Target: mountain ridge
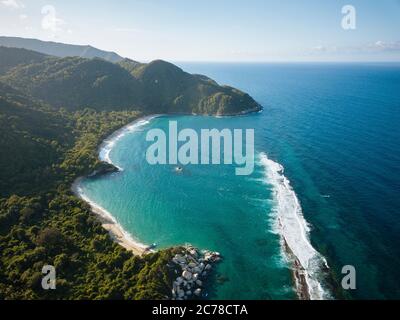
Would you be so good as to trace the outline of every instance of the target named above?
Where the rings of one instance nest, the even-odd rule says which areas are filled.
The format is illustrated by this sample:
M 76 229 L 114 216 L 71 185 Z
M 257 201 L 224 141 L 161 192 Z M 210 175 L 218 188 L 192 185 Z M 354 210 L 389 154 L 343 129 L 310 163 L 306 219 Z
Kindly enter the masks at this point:
M 3 62 L 6 73 L 0 74 L 0 80 L 28 94 L 34 98 L 40 100 L 57 108 L 66 108 L 70 110 L 77 110 L 89 107 L 101 111 L 124 110 L 139 110 L 145 113 L 180 113 L 214 115 L 232 115 L 261 110 L 261 106 L 246 93 L 228 86 L 222 86 L 206 76 L 189 74 L 174 64 L 161 60 L 156 60 L 146 64 L 128 59 L 113 63 L 100 58 L 92 58 L 70 57 L 60 58 L 49 56 L 45 56 L 34 59 L 29 57 L 27 64 L 13 62 L 8 66 Z M 14 51 L 14 57 L 23 54 L 37 55 L 37 53 L 16 48 L 4 48 L 3 51 Z M 0 59 L 2 54 L 0 49 Z
M 124 58 L 118 55 L 117 53 L 98 49 L 90 45 L 73 45 L 50 41 L 46 41 L 30 38 L 0 36 L 0 46 L 31 50 L 45 54 L 63 58 L 63 57 L 76 56 L 86 58 L 101 58 L 107 61 L 114 62 L 122 61 Z

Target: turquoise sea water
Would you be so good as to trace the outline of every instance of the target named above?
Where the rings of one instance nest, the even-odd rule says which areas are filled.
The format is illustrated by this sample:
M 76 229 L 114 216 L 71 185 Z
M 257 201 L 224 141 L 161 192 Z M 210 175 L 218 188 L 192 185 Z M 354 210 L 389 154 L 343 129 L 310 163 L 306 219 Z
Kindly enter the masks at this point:
M 116 165 L 123 168 L 123 172 L 95 179 L 86 179 L 81 186 L 85 195 L 111 213 L 122 226 L 139 241 L 146 244 L 156 243 L 161 247 L 190 243 L 196 246 L 221 252 L 225 259 L 216 272 L 217 278 L 210 294 L 210 298 L 239 299 L 292 299 L 296 297 L 290 270 L 291 265 L 283 251 L 281 240 L 284 235 L 299 259 L 306 267 L 317 295 L 321 283 L 323 298 L 330 292 L 320 268 L 325 258 L 338 283 L 342 265 L 353 265 L 357 272 L 357 289 L 346 294 L 353 298 L 400 298 L 400 218 L 398 213 L 400 184 L 399 162 L 400 158 L 400 65 L 390 64 L 181 64 L 189 72 L 206 74 L 221 83 L 237 87 L 251 94 L 266 110 L 260 114 L 225 118 L 182 116 L 161 117 L 140 123 L 126 130 L 124 135 L 114 141 L 110 152 L 102 152 Z M 167 129 L 170 120 L 177 120 L 179 129 L 192 128 L 198 131 L 205 128 L 255 129 L 256 165 L 252 176 L 235 176 L 233 166 L 224 165 L 214 166 L 188 165 L 178 174 L 173 165 L 151 166 L 146 162 L 145 153 L 150 143 L 145 141 L 146 132 L 153 127 Z M 311 241 L 299 235 L 308 231 Z

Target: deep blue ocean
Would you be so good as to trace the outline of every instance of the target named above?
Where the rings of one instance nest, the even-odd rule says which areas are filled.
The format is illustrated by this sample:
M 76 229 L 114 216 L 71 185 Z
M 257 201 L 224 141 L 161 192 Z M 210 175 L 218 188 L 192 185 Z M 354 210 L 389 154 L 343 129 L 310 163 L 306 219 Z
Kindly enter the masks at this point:
M 291 271 L 292 263 L 282 250 L 282 231 L 292 240 L 294 249 L 308 266 L 311 280 L 319 283 L 328 296 L 339 298 L 380 299 L 400 298 L 400 145 L 400 64 L 199 64 L 179 63 L 187 72 L 204 74 L 223 84 L 231 85 L 247 92 L 264 107 L 264 112 L 245 116 L 221 118 L 186 116 L 159 117 L 128 130 L 114 144 L 108 155 L 112 162 L 122 168 L 122 172 L 97 179 L 84 180 L 81 187 L 85 195 L 111 213 L 127 232 L 144 244 L 157 243 L 160 248 L 178 244 L 191 243 L 201 248 L 220 251 L 225 261 L 216 269 L 214 285 L 210 290 L 210 298 L 239 299 L 296 299 Z M 149 144 L 145 139 L 147 130 L 153 128 L 167 129 L 169 120 L 176 120 L 180 129 L 191 128 L 199 131 L 203 128 L 251 128 L 255 129 L 256 166 L 252 176 L 235 176 L 232 166 L 188 166 L 178 175 L 174 166 L 150 166 L 143 157 Z M 353 265 L 356 270 L 356 290 L 339 291 L 343 265 Z M 298 214 L 308 225 L 290 225 L 293 217 L 288 214 Z M 326 258 L 330 276 L 320 273 L 319 265 Z M 296 239 L 296 230 L 306 231 L 307 241 Z M 277 220 L 289 224 L 280 231 Z

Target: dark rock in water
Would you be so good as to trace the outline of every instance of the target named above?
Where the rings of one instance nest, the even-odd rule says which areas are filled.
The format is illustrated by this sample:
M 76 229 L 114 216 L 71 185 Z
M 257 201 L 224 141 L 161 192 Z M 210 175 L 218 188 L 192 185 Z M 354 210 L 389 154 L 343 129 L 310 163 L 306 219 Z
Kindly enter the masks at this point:
M 90 176 L 89 174 L 89 178 L 96 178 L 103 175 L 112 173 L 119 172 L 119 169 L 113 165 L 109 163 L 105 162 L 99 162 L 99 163 L 94 171 Z
M 218 284 L 222 284 L 231 280 L 227 277 L 219 274 L 219 275 L 216 276 L 216 280 Z

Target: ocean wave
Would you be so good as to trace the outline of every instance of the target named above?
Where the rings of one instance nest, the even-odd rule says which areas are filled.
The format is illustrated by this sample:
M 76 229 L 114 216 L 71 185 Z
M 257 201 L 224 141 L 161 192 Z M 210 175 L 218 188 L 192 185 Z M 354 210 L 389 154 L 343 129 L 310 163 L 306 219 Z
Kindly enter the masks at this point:
M 304 278 L 307 284 L 307 288 L 309 297 L 314 300 L 329 299 L 330 297 L 329 293 L 323 288 L 319 279 L 323 273 L 323 268 L 327 268 L 327 263 L 324 257 L 318 252 L 315 249 L 310 242 L 309 237 L 310 228 L 303 215 L 301 206 L 296 194 L 292 188 L 289 180 L 285 177 L 283 166 L 269 159 L 265 153 L 261 153 L 259 160 L 265 171 L 266 183 L 272 187 L 275 204 L 273 208 L 275 215 L 275 228 L 277 232 L 281 237 L 283 241 L 282 245 L 284 254 L 289 256 L 289 251 L 300 264 L 303 271 Z M 290 250 L 285 249 L 285 245 Z M 288 257 L 289 260 L 294 257 Z

